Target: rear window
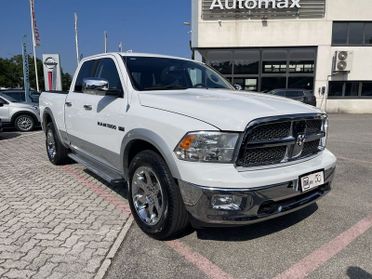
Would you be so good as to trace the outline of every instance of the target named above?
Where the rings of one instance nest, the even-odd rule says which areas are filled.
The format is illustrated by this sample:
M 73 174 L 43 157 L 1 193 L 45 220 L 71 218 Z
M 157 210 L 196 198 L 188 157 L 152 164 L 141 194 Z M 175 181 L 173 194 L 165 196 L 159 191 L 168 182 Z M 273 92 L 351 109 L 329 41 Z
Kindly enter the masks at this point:
M 287 91 L 286 94 L 287 97 L 292 98 L 299 97 L 303 97 L 304 95 L 302 91 Z

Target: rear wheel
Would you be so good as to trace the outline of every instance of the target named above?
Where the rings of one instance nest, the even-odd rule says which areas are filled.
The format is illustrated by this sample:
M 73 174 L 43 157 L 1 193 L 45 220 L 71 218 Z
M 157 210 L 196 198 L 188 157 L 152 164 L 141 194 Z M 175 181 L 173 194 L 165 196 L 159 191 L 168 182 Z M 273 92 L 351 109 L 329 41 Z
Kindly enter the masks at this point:
M 16 129 L 22 132 L 28 132 L 33 130 L 35 126 L 35 121 L 33 117 L 29 115 L 25 114 L 23 114 L 18 116 L 17 116 L 14 122 L 14 125 Z
M 182 231 L 188 224 L 188 214 L 185 208 L 179 189 L 166 164 L 163 158 L 155 152 L 150 150 L 146 150 L 137 154 L 130 164 L 129 171 L 129 202 L 134 218 L 141 229 L 147 234 L 156 239 L 166 239 L 171 237 Z
M 50 161 L 51 162 L 56 165 L 61 165 L 67 162 L 68 160 L 68 150 L 63 146 L 58 137 L 55 130 L 54 126 L 52 122 L 51 122 L 47 124 L 46 131 L 46 144 L 47 154 Z

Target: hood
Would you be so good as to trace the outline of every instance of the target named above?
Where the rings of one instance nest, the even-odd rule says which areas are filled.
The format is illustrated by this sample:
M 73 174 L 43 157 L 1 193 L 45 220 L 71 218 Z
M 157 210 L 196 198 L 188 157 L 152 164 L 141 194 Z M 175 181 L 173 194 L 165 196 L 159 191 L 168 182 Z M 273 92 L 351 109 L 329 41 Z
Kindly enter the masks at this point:
M 140 103 L 144 106 L 150 107 L 188 116 L 210 124 L 224 131 L 244 131 L 249 122 L 258 118 L 285 115 L 311 113 L 320 113 L 319 109 L 302 103 L 285 98 L 265 94 L 245 92 L 239 92 L 227 90 L 199 89 L 189 89 L 180 91 L 153 91 L 141 92 L 139 95 Z
M 20 108 L 24 108 L 33 109 L 33 107 L 39 107 L 39 104 L 35 103 L 18 102 L 12 102 L 14 103 L 10 103 L 12 107 Z

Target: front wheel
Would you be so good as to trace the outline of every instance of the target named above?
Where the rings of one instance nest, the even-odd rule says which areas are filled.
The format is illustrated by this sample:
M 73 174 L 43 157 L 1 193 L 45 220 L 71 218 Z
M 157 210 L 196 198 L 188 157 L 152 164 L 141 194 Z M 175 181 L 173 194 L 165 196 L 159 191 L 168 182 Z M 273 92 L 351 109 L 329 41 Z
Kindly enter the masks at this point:
M 29 115 L 25 114 L 23 115 L 21 115 L 17 116 L 14 122 L 14 125 L 17 130 L 23 132 L 28 132 L 33 130 L 35 126 L 35 121 L 33 117 Z
M 129 171 L 129 202 L 134 218 L 141 229 L 147 234 L 156 239 L 166 239 L 174 236 L 185 228 L 188 224 L 188 214 L 185 208 L 179 189 L 164 160 L 158 153 L 150 150 L 146 150 L 137 154 L 130 164 Z

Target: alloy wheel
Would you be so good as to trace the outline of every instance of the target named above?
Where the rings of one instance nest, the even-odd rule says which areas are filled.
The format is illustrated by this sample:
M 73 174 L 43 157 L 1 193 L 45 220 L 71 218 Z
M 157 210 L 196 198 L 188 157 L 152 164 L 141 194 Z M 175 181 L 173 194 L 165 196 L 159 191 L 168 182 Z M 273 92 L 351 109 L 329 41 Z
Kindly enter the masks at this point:
M 153 170 L 149 167 L 139 167 L 135 172 L 133 176 L 132 183 L 132 198 L 135 209 L 137 214 L 143 222 L 147 225 L 153 226 L 159 223 L 164 211 L 164 197 L 162 189 L 159 180 Z

